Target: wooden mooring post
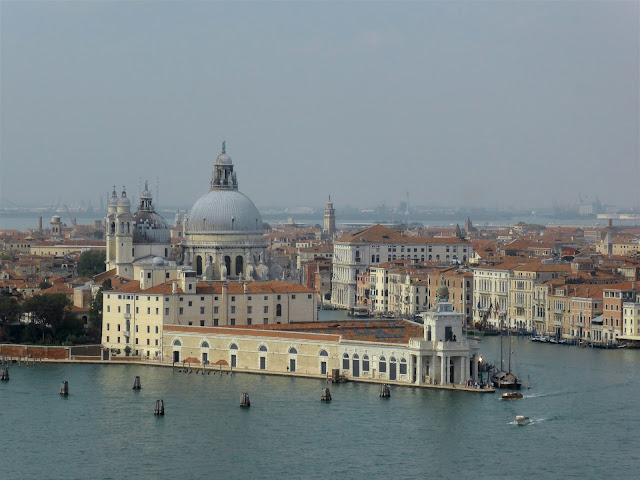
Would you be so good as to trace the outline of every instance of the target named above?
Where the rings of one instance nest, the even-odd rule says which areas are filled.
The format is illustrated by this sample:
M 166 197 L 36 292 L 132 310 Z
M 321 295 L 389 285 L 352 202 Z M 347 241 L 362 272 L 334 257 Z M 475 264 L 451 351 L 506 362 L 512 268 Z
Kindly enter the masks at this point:
M 326 402 L 330 402 L 332 399 L 331 395 L 330 390 L 329 388 L 323 388 L 321 397 L 321 401 Z
M 154 412 L 154 415 L 159 416 L 163 416 L 164 414 L 164 403 L 163 399 L 159 399 L 161 400 L 156 400 Z
M 241 394 L 240 405 L 242 407 L 249 407 L 251 406 L 250 399 L 248 393 L 243 393 Z
M 67 396 L 69 392 L 68 391 L 68 381 L 63 381 L 61 385 L 60 391 L 60 395 L 62 395 Z

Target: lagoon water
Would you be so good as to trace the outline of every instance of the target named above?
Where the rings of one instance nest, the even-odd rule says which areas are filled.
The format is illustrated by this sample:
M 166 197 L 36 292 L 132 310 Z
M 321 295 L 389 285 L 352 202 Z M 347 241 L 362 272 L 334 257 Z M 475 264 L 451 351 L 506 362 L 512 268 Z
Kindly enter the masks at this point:
M 499 394 L 473 394 L 392 386 L 391 399 L 379 399 L 378 385 L 355 383 L 329 385 L 334 400 L 326 405 L 319 400 L 324 381 L 310 379 L 246 374 L 185 374 L 165 368 L 130 365 L 90 365 L 46 364 L 10 368 L 10 381 L 0 383 L 0 425 L 3 441 L 0 457 L 0 479 L 85 479 L 154 478 L 287 479 L 514 478 L 614 477 L 635 479 L 640 441 L 637 407 L 640 391 L 637 372 L 640 350 L 597 350 L 565 346 L 537 344 L 521 338 L 513 341 L 519 374 L 532 380 L 523 400 L 502 401 Z M 482 340 L 482 354 L 491 361 L 499 354 L 497 337 Z M 515 415 L 528 415 L 534 422 L 523 428 L 512 424 Z M 165 399 L 165 417 L 153 416 L 155 399 Z M 249 392 L 252 404 L 250 409 L 239 408 L 240 393 Z M 58 393 L 62 380 L 69 380 L 69 397 L 61 397 Z M 141 375 L 142 391 L 132 391 L 134 376 Z

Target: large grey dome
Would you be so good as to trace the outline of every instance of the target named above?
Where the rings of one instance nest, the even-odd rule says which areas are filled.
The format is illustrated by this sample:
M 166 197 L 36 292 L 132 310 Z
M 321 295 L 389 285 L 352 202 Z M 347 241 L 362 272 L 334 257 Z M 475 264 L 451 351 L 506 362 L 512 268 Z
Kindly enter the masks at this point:
M 193 233 L 230 232 L 251 233 L 263 233 L 262 218 L 253 202 L 245 195 L 235 190 L 212 190 L 198 199 L 190 211 L 186 223 L 186 233 Z

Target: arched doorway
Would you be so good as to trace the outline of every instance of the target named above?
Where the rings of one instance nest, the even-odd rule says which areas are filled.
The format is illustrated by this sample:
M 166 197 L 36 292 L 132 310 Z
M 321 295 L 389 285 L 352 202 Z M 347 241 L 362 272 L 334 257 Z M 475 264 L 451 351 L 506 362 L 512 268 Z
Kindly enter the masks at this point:
M 231 271 L 231 257 L 229 256 L 225 256 L 224 258 L 225 268 L 226 266 L 227 275 L 229 275 L 230 276 L 232 272 Z
M 202 258 L 199 254 L 196 258 L 196 273 L 198 276 L 202 275 Z
M 243 272 L 243 257 L 239 255 L 238 255 L 235 260 L 235 275 L 238 276 L 242 274 Z

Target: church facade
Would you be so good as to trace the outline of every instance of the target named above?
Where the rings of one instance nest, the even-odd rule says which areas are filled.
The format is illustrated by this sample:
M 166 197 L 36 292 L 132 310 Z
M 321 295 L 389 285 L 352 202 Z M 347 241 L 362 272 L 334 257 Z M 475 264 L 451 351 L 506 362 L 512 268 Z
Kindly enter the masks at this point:
M 223 141 L 222 152 L 216 159 L 209 190 L 197 200 L 184 220 L 181 253 L 175 268 L 193 270 L 198 278 L 204 281 L 267 281 L 271 278 L 267 248 L 261 215 L 251 199 L 239 191 L 237 177 Z M 135 213 L 131 213 L 131 203 L 124 189 L 119 197 L 114 186 L 105 220 L 107 270 L 116 269 L 117 276 L 137 280 L 134 270 L 135 265 L 158 264 L 161 258 L 165 264 L 174 263 L 168 261 L 171 250 L 171 230 L 164 218 L 155 211 L 147 184 Z

